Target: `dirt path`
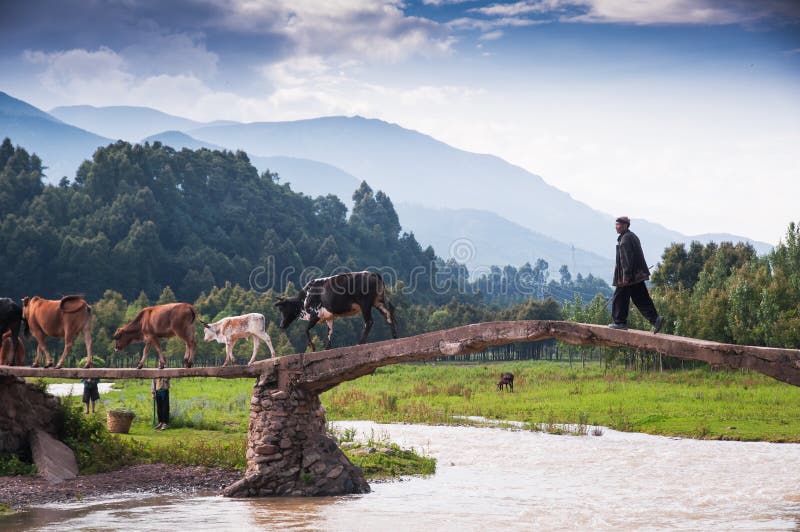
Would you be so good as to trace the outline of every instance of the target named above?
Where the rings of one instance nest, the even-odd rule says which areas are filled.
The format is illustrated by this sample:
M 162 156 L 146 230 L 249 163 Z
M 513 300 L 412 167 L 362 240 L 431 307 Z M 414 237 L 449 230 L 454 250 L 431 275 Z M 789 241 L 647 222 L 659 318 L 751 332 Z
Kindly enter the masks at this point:
M 27 506 L 58 502 L 66 502 L 107 495 L 128 492 L 161 494 L 166 493 L 190 493 L 198 491 L 221 492 L 225 487 L 242 478 L 242 471 L 220 468 L 210 468 L 199 466 L 176 466 L 160 464 L 143 464 L 124 468 L 116 471 L 82 476 L 57 484 L 52 484 L 40 477 L 26 476 L 0 477 L 0 503 L 15 509 L 19 509 Z

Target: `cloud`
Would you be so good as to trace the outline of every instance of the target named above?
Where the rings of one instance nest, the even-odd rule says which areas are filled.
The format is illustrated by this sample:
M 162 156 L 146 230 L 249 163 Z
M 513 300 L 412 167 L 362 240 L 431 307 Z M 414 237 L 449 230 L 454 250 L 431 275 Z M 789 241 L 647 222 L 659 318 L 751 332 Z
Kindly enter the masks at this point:
M 481 92 L 468 87 L 423 85 L 406 88 L 399 88 L 368 82 L 351 75 L 345 65 L 335 65 L 318 56 L 299 57 L 263 67 L 262 74 L 274 89 L 267 99 L 268 107 L 264 108 L 274 119 L 289 120 L 324 115 L 362 115 L 379 118 L 384 117 L 387 110 L 394 112 L 399 108 L 409 112 L 430 107 L 440 107 L 458 101 L 469 100 Z
M 510 17 L 528 14 L 539 14 L 550 13 L 561 10 L 564 5 L 570 5 L 575 2 L 566 2 L 562 0 L 525 0 L 507 4 L 497 3 L 488 6 L 477 8 L 472 8 L 467 11 L 489 16 L 495 16 Z
M 793 0 L 762 0 L 754 2 L 745 0 L 528 0 L 507 3 L 494 3 L 483 7 L 471 8 L 468 12 L 487 17 L 535 17 L 552 21 L 590 23 L 620 23 L 640 25 L 665 24 L 718 25 L 729 24 L 750 25 L 764 21 L 796 24 L 800 19 L 800 2 Z
M 469 17 L 463 17 L 452 20 L 446 25 L 453 30 L 478 30 L 482 32 L 491 32 L 503 27 L 524 27 L 547 23 L 546 21 L 528 19 L 521 17 L 506 17 L 488 20 Z
M 234 94 L 212 90 L 196 75 L 189 73 L 138 75 L 132 71 L 130 62 L 122 55 L 106 47 L 95 50 L 76 49 L 49 53 L 27 50 L 23 55 L 28 62 L 44 66 L 38 77 L 43 87 L 51 93 L 57 95 L 61 105 L 90 103 L 97 106 L 114 105 L 141 105 L 155 107 L 170 113 L 193 117 L 198 115 L 198 110 L 213 103 L 226 112 L 242 108 L 244 99 Z
M 216 74 L 219 56 L 207 50 L 201 35 L 190 35 L 185 33 L 175 34 L 168 34 L 158 31 L 154 31 L 144 36 L 136 43 L 122 48 L 120 52 L 132 69 L 139 73 L 156 74 L 190 74 L 200 77 L 208 77 Z
M 499 39 L 504 35 L 503 31 L 499 30 L 495 30 L 493 31 L 487 32 L 480 36 L 480 40 L 495 40 Z
M 348 0 L 337 2 L 319 2 L 315 0 L 277 0 L 266 2 L 257 2 L 249 0 L 235 0 L 224 4 L 216 4 L 221 10 L 220 18 L 210 23 L 227 32 L 256 35 L 266 34 L 283 36 L 296 55 L 321 54 L 341 56 L 354 55 L 367 59 L 398 61 L 414 55 L 437 55 L 449 53 L 455 40 L 447 34 L 446 28 L 431 20 L 420 17 L 408 16 L 403 12 L 404 4 L 398 0 Z
M 45 87 L 55 93 L 63 96 L 78 95 L 89 86 L 97 85 L 109 88 L 116 86 L 126 86 L 132 82 L 135 76 L 126 71 L 125 62 L 121 56 L 107 47 L 101 47 L 95 51 L 80 49 L 49 53 L 27 50 L 23 54 L 24 59 L 31 63 L 44 65 L 44 71 L 39 75 L 39 79 Z

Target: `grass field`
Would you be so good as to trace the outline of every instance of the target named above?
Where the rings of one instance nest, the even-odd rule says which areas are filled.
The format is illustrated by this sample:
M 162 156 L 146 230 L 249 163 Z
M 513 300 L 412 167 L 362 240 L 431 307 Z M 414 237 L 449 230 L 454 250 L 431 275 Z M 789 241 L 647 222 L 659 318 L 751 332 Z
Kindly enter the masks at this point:
M 600 425 L 619 430 L 696 438 L 800 442 L 800 388 L 751 372 L 711 372 L 707 369 L 653 373 L 627 372 L 623 370 L 606 370 L 599 364 L 587 365 L 586 369 L 562 363 L 532 361 L 489 365 L 422 364 L 383 367 L 373 375 L 340 385 L 323 396 L 329 419 L 367 419 L 386 422 L 457 423 L 451 416 L 480 416 L 492 419 L 528 422 L 533 426 L 556 423 Z M 499 374 L 505 371 L 515 373 L 514 393 L 496 391 Z
M 599 364 L 571 367 L 565 363 L 533 361 L 529 362 L 470 365 L 456 364 L 408 364 L 380 368 L 372 375 L 342 384 L 321 396 L 329 420 L 360 419 L 388 422 L 408 422 L 442 424 L 464 423 L 452 416 L 481 416 L 491 419 L 524 421 L 532 424 L 551 423 L 580 423 L 605 426 L 619 430 L 699 438 L 800 442 L 800 389 L 753 372 L 696 370 L 645 373 L 620 370 L 606 370 Z M 210 439 L 238 437 L 246 432 L 253 380 L 198 379 L 174 379 L 170 398 L 173 430 L 156 433 L 150 429 L 153 415 L 149 381 L 133 380 L 115 382 L 115 390 L 102 400 L 106 406 L 127 406 L 138 414 L 131 434 L 156 441 L 180 430 L 204 430 Z M 515 373 L 514 393 L 496 391 L 498 375 L 504 371 Z
M 701 369 L 686 371 L 638 372 L 604 368 L 601 364 L 570 367 L 567 363 L 531 361 L 493 364 L 409 364 L 379 368 L 374 374 L 340 385 L 321 396 L 329 421 L 362 419 L 383 422 L 407 422 L 427 424 L 476 424 L 455 416 L 479 416 L 493 420 L 519 420 L 532 430 L 551 430 L 560 424 L 597 425 L 625 431 L 696 438 L 781 442 L 800 442 L 800 388 L 755 373 Z M 249 405 L 254 380 L 189 378 L 172 380 L 170 430 L 153 431 L 153 406 L 149 380 L 125 380 L 115 382 L 114 390 L 102 397 L 94 418 L 99 425 L 104 419 L 106 409 L 124 407 L 137 413 L 129 435 L 121 436 L 137 458 L 165 463 L 215 465 L 243 468 Z M 397 472 L 428 472 L 432 466 L 419 460 L 416 465 L 400 464 L 400 453 L 393 452 L 398 458 L 396 463 L 379 464 L 374 479 Z M 497 391 L 498 374 L 509 371 L 515 374 L 514 393 Z M 358 450 L 344 448 L 353 461 L 371 472 L 374 468 Z M 79 405 L 80 398 L 71 398 L 72 405 Z

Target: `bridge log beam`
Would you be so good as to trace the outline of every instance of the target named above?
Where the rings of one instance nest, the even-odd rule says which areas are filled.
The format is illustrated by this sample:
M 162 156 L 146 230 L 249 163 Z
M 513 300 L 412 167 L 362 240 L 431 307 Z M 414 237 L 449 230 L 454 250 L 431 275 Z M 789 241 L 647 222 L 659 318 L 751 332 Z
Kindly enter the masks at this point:
M 645 351 L 651 351 L 682 359 L 703 361 L 724 367 L 750 369 L 790 384 L 800 386 L 800 350 L 728 344 L 636 330 L 614 330 L 604 326 L 560 321 L 528 320 L 481 323 L 399 339 L 267 360 L 256 364 L 273 364 L 278 371 L 292 370 L 292 382 L 319 393 L 332 388 L 342 382 L 373 373 L 378 367 L 405 362 L 422 361 L 444 356 L 454 356 L 479 352 L 491 346 L 542 340 L 554 338 L 571 344 L 630 348 Z

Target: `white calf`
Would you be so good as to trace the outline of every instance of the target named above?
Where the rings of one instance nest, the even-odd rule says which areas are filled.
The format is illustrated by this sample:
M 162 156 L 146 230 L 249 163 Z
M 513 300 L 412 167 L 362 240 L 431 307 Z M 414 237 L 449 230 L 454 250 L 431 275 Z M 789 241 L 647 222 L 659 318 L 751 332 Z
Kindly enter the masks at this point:
M 238 339 L 253 337 L 253 353 L 248 365 L 254 364 L 259 346 L 259 338 L 265 342 L 271 353 L 271 357 L 276 355 L 270 338 L 265 329 L 265 319 L 262 314 L 252 313 L 246 315 L 224 318 L 217 322 L 206 325 L 204 340 L 208 342 L 214 340 L 226 346 L 226 358 L 223 366 L 236 363 L 233 354 L 233 347 Z

